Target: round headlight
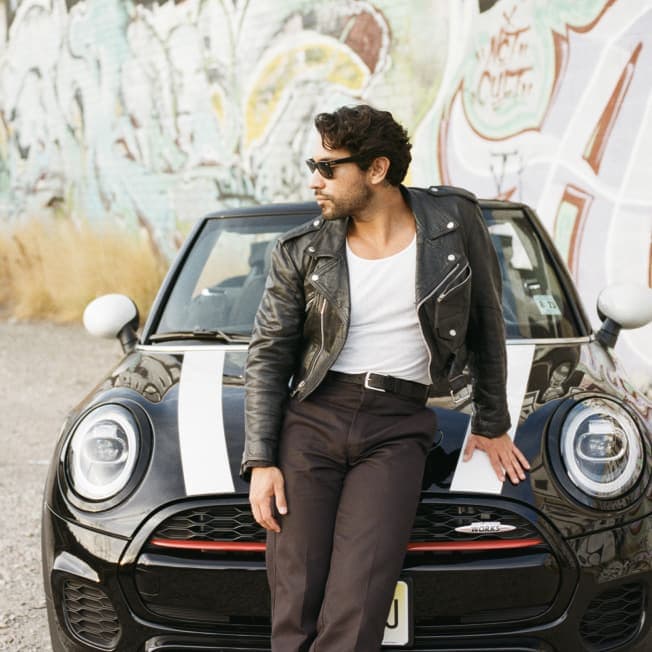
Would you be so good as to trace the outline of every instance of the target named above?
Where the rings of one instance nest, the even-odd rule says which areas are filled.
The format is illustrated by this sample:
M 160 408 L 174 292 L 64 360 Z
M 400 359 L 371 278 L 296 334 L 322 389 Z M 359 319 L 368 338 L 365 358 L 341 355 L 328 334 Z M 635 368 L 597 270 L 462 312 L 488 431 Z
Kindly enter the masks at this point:
M 600 398 L 591 398 L 580 402 L 569 411 L 563 424 L 561 435 L 561 453 L 569 478 L 582 491 L 594 497 L 606 499 L 619 497 L 625 493 L 636 483 L 642 472 L 644 460 L 643 446 L 640 434 L 635 422 L 629 414 L 615 402 Z
M 116 405 L 104 405 L 87 414 L 77 425 L 69 443 L 66 459 L 69 479 L 75 493 L 88 500 L 97 501 L 107 500 L 124 488 L 131 476 L 138 458 L 139 448 L 139 431 L 135 419 L 126 408 Z

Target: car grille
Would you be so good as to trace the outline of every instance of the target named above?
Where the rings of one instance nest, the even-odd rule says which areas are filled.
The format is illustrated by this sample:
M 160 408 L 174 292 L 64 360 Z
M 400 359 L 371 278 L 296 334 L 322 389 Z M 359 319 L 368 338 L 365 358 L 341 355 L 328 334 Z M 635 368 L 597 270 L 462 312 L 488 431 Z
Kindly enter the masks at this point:
M 414 602 L 413 618 L 415 635 L 428 637 L 451 627 L 520 621 L 538 617 L 549 610 L 560 590 L 561 568 L 549 541 L 550 531 L 546 523 L 539 523 L 536 512 L 524 506 L 490 498 L 424 496 L 420 501 L 401 575 L 410 583 Z M 158 618 L 175 623 L 201 622 L 221 635 L 236 631 L 254 638 L 268 636 L 270 598 L 265 570 L 265 532 L 253 519 L 247 499 L 243 496 L 230 498 L 224 501 L 198 500 L 170 509 L 153 528 L 139 555 L 134 572 L 134 585 L 144 609 L 143 618 Z M 487 559 L 488 551 L 493 561 L 486 574 L 478 572 L 478 564 Z M 441 594 L 450 598 L 442 602 Z
M 115 648 L 121 636 L 121 628 L 114 607 L 106 594 L 96 586 L 73 580 L 65 580 L 63 587 L 63 609 L 69 629 L 74 635 L 83 641 L 98 648 L 110 650 Z
M 411 541 L 427 542 L 478 541 L 499 539 L 503 540 L 532 539 L 540 537 L 540 533 L 526 518 L 505 509 L 468 504 L 455 504 L 434 501 L 420 503 L 412 531 Z M 265 532 L 254 520 L 247 503 L 231 503 L 185 510 L 165 520 L 156 530 L 151 538 L 159 540 L 261 542 L 265 541 Z M 501 532 L 496 531 L 468 533 L 459 532 L 454 529 L 474 523 L 488 524 L 497 522 L 515 529 Z
M 596 651 L 605 651 L 625 644 L 637 634 L 642 622 L 645 604 L 645 592 L 642 584 L 630 583 L 602 593 L 591 601 L 580 623 L 580 633 L 583 639 Z

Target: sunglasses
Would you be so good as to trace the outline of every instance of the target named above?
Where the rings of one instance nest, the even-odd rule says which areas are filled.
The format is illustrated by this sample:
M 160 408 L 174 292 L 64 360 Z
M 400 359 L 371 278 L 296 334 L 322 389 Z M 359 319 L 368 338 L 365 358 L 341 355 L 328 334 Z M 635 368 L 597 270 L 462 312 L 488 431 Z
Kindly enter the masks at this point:
M 312 174 L 316 169 L 322 177 L 328 179 L 332 179 L 334 175 L 333 167 L 340 164 L 359 161 L 360 157 L 358 156 L 350 156 L 342 158 L 331 160 L 316 161 L 312 158 L 308 158 L 305 162 Z

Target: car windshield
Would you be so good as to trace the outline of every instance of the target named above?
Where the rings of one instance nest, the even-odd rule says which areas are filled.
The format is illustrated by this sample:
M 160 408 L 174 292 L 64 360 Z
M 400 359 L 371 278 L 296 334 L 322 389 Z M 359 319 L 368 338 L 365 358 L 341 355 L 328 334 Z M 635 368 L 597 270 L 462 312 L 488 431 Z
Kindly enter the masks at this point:
M 242 341 L 251 333 L 254 319 L 264 288 L 272 249 L 279 235 L 308 219 L 309 214 L 253 217 L 235 217 L 207 220 L 186 258 L 169 294 L 151 341 L 180 338 L 209 340 L 228 343 Z M 519 208 L 485 208 L 483 212 L 500 262 L 503 286 L 503 307 L 508 339 L 573 337 L 579 334 L 569 302 L 549 255 L 525 213 Z
M 304 216 L 245 217 L 214 219 L 207 220 L 175 281 L 152 340 L 159 340 L 166 335 L 232 342 L 251 333 L 254 317 L 262 296 L 273 247 L 277 237 L 308 218 Z
M 503 288 L 503 308 L 507 338 L 552 338 L 575 337 L 579 334 L 570 305 L 550 256 L 524 212 L 517 208 L 485 208 L 483 212 L 500 263 Z

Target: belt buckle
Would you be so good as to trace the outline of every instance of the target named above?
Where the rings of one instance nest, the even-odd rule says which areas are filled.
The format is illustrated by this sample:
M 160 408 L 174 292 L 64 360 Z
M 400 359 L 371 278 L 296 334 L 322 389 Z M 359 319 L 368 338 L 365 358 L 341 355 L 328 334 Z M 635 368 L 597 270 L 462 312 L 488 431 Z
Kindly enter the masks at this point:
M 459 390 L 455 391 L 451 390 L 450 394 L 453 401 L 454 405 L 459 405 L 465 402 L 470 398 L 472 393 L 471 389 L 469 385 L 466 385 Z
M 372 386 L 369 383 L 370 377 L 373 372 L 366 372 L 364 380 L 364 388 L 369 389 L 376 391 L 385 393 L 386 391 L 385 389 Z

